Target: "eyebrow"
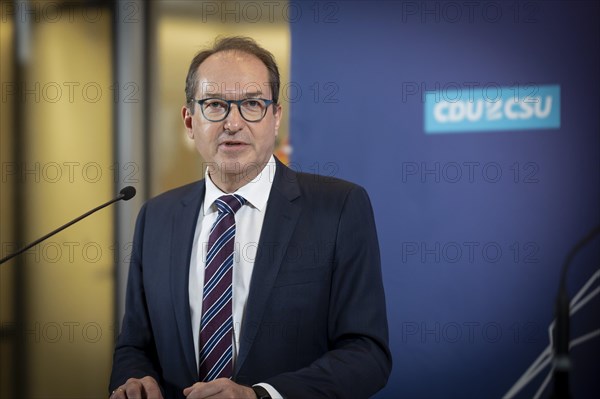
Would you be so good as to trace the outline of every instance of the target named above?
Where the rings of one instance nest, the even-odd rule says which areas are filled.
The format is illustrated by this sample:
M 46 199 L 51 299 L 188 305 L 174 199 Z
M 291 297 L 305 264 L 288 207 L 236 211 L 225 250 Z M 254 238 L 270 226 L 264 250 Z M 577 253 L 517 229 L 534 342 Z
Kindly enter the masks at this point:
M 223 98 L 223 100 L 226 96 L 222 93 L 217 92 L 213 93 L 209 92 L 208 93 L 204 93 L 207 99 L 208 98 Z M 255 98 L 260 97 L 263 93 L 260 91 L 256 91 L 254 92 L 250 92 L 244 93 L 244 98 Z

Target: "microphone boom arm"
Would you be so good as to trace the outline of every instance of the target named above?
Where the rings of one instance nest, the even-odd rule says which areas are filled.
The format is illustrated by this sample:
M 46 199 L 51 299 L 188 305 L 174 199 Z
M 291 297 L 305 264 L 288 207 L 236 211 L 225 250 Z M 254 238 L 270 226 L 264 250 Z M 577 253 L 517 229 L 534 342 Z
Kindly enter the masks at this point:
M 0 260 L 0 264 L 2 264 L 26 251 L 31 248 L 52 236 L 83 219 L 96 212 L 118 201 L 123 200 L 127 201 L 135 195 L 135 188 L 131 186 L 127 186 L 121 190 L 119 195 L 111 200 L 94 208 L 91 210 L 65 224 L 47 234 L 15 252 L 6 256 Z

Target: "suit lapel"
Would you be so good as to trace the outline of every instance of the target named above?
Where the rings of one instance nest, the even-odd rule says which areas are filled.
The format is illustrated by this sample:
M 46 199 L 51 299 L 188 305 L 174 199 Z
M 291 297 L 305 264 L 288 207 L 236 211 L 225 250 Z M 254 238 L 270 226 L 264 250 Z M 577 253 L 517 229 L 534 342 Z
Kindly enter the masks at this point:
M 177 208 L 174 213 L 172 229 L 171 256 L 171 290 L 178 331 L 184 354 L 187 368 L 190 374 L 191 381 L 197 381 L 197 369 L 192 332 L 191 318 L 189 302 L 189 269 L 195 229 L 201 203 L 204 197 L 205 187 L 203 179 L 191 193 L 183 197 L 180 203 L 176 204 Z
M 268 202 L 266 214 L 264 220 L 257 255 L 252 274 L 250 289 L 241 335 L 239 351 L 234 372 L 234 377 L 240 369 L 248 353 L 260 326 L 265 306 L 281 265 L 282 260 L 301 212 L 301 207 L 293 202 L 300 194 L 295 172 L 285 166 L 276 159 L 277 165 L 275 177 Z

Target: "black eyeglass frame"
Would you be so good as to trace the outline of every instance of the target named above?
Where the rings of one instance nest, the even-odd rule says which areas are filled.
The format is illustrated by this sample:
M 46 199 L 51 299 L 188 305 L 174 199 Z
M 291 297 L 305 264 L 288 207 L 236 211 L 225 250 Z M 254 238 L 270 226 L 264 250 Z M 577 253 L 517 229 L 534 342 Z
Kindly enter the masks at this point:
M 240 100 L 227 100 L 220 98 L 214 97 L 199 100 L 197 99 L 192 99 L 191 101 L 199 104 L 203 117 L 209 121 L 214 122 L 218 122 L 222 121 L 227 118 L 231 110 L 231 103 L 236 104 L 239 112 L 243 119 L 249 122 L 258 122 L 262 120 L 266 115 L 268 109 L 270 105 L 275 101 L 262 98 L 248 98 Z M 262 100 L 265 104 L 264 112 L 260 118 L 256 120 L 250 120 L 245 117 L 242 111 L 241 104 L 246 101 L 251 101 L 254 100 Z M 222 118 L 218 119 L 211 119 L 206 116 L 202 104 L 209 100 L 218 100 L 227 103 L 228 107 Z

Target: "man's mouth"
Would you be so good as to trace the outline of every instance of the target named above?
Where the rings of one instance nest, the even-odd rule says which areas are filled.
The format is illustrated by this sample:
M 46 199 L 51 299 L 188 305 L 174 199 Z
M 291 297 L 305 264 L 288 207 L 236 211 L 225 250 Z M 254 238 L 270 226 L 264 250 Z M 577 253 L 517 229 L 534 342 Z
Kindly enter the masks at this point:
M 246 142 L 236 141 L 226 141 L 222 143 L 221 144 L 221 145 L 226 147 L 227 148 L 231 148 L 240 147 L 248 144 L 244 143 Z

